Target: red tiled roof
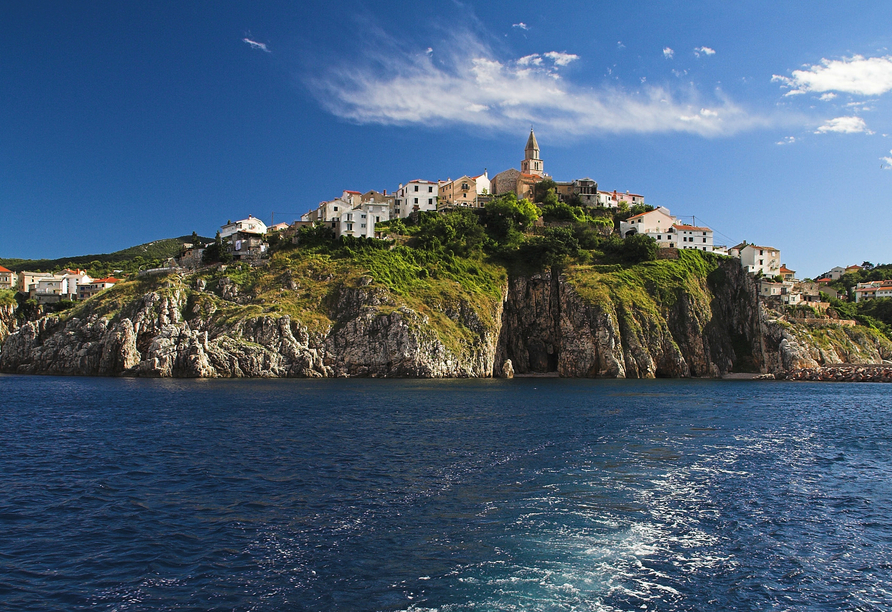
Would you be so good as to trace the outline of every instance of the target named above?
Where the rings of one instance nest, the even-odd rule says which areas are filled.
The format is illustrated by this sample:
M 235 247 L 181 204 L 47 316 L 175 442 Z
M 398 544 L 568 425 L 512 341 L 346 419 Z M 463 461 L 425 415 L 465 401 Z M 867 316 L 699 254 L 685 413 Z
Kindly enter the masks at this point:
M 347 190 L 344 191 L 347 193 L 360 194 L 361 196 L 361 192 L 357 191 Z
M 681 230 L 696 231 L 712 231 L 707 227 L 702 227 L 687 225 L 678 224 L 674 224 L 673 228 L 674 227 Z
M 795 271 L 793 270 L 788 269 L 783 263 L 779 270 L 780 273 L 795 273 Z
M 93 281 L 93 283 L 111 283 L 113 284 L 121 281 L 120 280 L 113 277 L 107 277 L 109 278 L 98 279 Z
M 0 272 L 11 272 L 13 271 L 9 270 L 2 266 L 0 266 Z

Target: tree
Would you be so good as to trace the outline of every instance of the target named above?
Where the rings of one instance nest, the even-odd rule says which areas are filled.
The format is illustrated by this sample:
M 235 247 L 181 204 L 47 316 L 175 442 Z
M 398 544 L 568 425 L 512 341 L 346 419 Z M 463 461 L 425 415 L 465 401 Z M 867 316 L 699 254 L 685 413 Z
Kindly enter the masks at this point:
M 547 178 L 535 184 L 533 191 L 534 202 L 544 202 L 547 195 L 550 190 L 554 191 L 556 193 L 557 186 L 554 180 L 550 178 Z
M 501 197 L 493 200 L 486 205 L 486 223 L 491 235 L 499 241 L 504 241 L 513 234 L 522 232 L 532 226 L 538 218 L 540 213 L 539 208 L 525 199 L 517 200 L 515 193 L 509 193 Z

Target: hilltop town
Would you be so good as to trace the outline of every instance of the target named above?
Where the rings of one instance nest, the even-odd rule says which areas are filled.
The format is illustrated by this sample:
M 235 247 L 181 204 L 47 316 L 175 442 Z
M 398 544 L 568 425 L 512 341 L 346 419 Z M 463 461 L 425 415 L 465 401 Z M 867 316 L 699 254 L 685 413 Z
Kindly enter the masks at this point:
M 298 242 L 301 228 L 329 228 L 332 239 L 395 239 L 394 222 L 419 218 L 420 214 L 483 210 L 506 197 L 538 204 L 536 227 L 565 225 L 582 217 L 602 233 L 626 240 L 636 236 L 651 239 L 662 257 L 672 257 L 677 250 L 693 250 L 736 258 L 744 270 L 758 278 L 760 298 L 777 306 L 808 305 L 819 316 L 829 308 L 829 299 L 859 301 L 892 296 L 892 279 L 862 281 L 843 294 L 828 285 L 846 274 L 862 271 L 864 266 L 836 267 L 813 280 L 798 280 L 794 271 L 782 263 L 779 247 L 743 242 L 733 246 L 717 245 L 711 228 L 682 222 L 664 206 L 653 207 L 638 192 L 600 190 L 597 182 L 589 177 L 557 182 L 546 172 L 537 137 L 531 128 L 519 169 L 511 168 L 490 177 L 486 168 L 481 174 L 443 180 L 414 179 L 400 184 L 394 191 L 343 191 L 339 197 L 321 203 L 294 222 L 269 225 L 251 214 L 245 219 L 227 222 L 218 230 L 215 242 L 208 244 L 193 234 L 194 240 L 183 245 L 182 252 L 155 268 L 140 269 L 139 274 L 161 273 L 177 269 L 195 269 L 206 264 L 235 261 L 258 265 L 267 258 L 270 246 L 284 240 Z M 0 290 L 16 290 L 43 305 L 87 299 L 121 280 L 113 275 L 93 279 L 84 269 L 65 269 L 56 272 L 12 271 L 0 265 Z

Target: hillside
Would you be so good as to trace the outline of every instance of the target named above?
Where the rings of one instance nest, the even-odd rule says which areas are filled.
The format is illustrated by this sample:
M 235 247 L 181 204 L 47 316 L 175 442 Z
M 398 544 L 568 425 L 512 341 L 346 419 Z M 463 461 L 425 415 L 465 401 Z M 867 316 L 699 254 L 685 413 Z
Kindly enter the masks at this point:
M 330 377 L 347 376 L 486 377 L 509 373 L 552 373 L 568 377 L 650 378 L 655 377 L 718 377 L 730 372 L 775 373 L 833 363 L 876 363 L 892 358 L 892 343 L 875 328 L 841 326 L 829 321 L 815 326 L 793 323 L 759 303 L 755 281 L 734 259 L 696 250 L 661 250 L 645 235 L 622 240 L 605 230 L 604 216 L 572 211 L 575 221 L 534 228 L 537 206 L 508 198 L 481 210 L 422 214 L 416 221 L 391 221 L 387 240 L 334 239 L 326 226 L 301 228 L 294 242 L 278 241 L 262 265 L 231 264 L 128 280 L 64 312 L 25 323 L 7 306 L 0 324 L 0 371 L 26 373 L 200 377 Z
M 153 267 L 180 253 L 183 244 L 193 241 L 189 235 L 176 238 L 171 238 L 154 241 L 111 253 L 73 256 L 54 259 L 28 259 L 12 258 L 0 259 L 0 265 L 15 271 L 55 271 L 65 268 L 78 268 L 85 269 L 93 276 L 106 276 L 118 268 L 127 272 L 135 271 L 141 267 Z M 202 238 L 207 243 L 213 239 Z

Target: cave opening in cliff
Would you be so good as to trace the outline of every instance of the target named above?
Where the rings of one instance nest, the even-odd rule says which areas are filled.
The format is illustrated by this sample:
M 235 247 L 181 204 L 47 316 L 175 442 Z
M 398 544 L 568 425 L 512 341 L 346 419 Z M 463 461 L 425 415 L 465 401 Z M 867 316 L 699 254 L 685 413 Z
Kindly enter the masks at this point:
M 547 355 L 547 372 L 557 372 L 558 370 L 559 353 L 555 350 Z

